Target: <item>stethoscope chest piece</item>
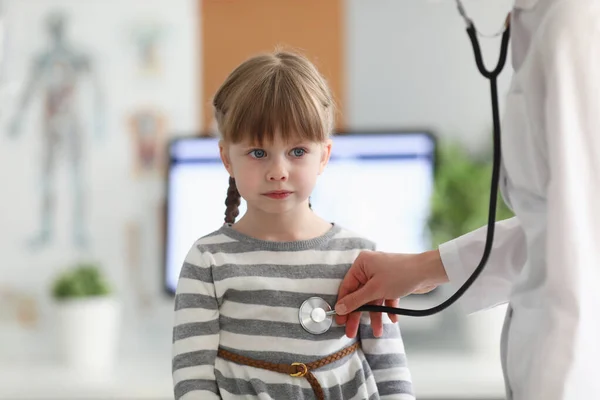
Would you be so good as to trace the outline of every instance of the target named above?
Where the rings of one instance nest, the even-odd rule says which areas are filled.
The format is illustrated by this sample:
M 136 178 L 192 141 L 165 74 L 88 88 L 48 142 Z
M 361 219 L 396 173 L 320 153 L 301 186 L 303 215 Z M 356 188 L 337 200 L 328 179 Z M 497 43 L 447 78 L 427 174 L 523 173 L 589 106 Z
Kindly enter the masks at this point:
M 333 315 L 327 315 L 326 312 L 331 311 L 331 306 L 326 301 L 319 297 L 311 297 L 303 302 L 299 310 L 299 322 L 306 331 L 313 334 L 321 334 L 327 332 L 333 323 Z

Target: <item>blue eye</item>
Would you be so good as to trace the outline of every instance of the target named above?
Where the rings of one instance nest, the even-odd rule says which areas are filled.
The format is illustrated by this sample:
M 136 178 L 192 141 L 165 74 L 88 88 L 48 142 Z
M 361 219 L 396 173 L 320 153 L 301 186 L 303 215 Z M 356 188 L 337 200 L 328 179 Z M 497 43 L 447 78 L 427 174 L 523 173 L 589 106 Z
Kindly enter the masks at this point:
M 302 157 L 307 152 L 303 149 L 301 148 L 296 148 L 292 150 L 292 155 L 295 157 Z
M 252 150 L 249 154 L 258 159 L 263 158 L 266 156 L 266 152 L 264 150 L 258 149 L 254 149 L 256 150 Z

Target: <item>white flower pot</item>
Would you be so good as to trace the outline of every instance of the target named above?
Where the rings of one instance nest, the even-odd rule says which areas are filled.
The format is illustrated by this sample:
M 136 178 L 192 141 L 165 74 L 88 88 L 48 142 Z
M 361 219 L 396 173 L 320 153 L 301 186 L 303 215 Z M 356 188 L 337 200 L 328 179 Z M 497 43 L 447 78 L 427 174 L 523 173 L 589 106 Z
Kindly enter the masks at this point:
M 58 338 L 61 343 L 61 350 L 63 359 L 69 367 L 93 371 L 106 371 L 114 365 L 118 349 L 120 325 L 120 305 L 116 298 L 107 296 L 57 301 L 57 318 Z

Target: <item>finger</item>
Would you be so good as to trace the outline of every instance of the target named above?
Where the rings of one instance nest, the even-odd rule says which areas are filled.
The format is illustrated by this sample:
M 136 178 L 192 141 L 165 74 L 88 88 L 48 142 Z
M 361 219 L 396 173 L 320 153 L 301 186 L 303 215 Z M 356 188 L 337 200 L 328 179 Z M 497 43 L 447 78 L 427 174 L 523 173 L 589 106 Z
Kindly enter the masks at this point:
M 360 323 L 361 314 L 363 314 L 360 312 L 355 312 L 347 315 L 347 319 L 345 331 L 346 331 L 346 336 L 349 338 L 353 338 L 357 335 Z
M 337 315 L 336 313 L 335 318 L 335 322 L 339 325 L 343 325 L 347 324 L 348 316 L 350 315 Z
M 342 315 L 335 314 L 335 320 L 337 324 L 342 325 L 343 325 L 347 324 L 348 320 L 351 315 L 351 312 L 350 314 Z
M 432 286 L 427 286 L 421 287 L 418 289 L 412 292 L 412 293 L 417 294 L 424 294 L 428 293 L 437 287 L 436 285 L 430 285 Z
M 378 312 L 372 312 L 370 313 L 372 332 L 373 330 L 373 335 L 378 338 L 382 336 L 383 332 L 383 321 L 382 314 Z
M 355 310 L 361 306 L 370 302 L 376 300 L 380 297 L 375 289 L 375 285 L 372 281 L 368 281 L 365 286 L 361 287 L 353 293 L 351 293 L 339 299 L 335 307 L 336 313 L 339 315 L 344 315 Z
M 368 280 L 364 273 L 362 264 L 360 254 L 359 255 L 345 275 L 339 287 L 338 292 L 338 299 L 344 298 L 349 294 L 355 292 L 359 288 L 365 284 Z
M 382 336 L 383 332 L 383 320 L 382 313 L 378 312 L 371 312 L 370 315 L 372 331 L 373 331 L 373 335 L 377 338 Z
M 356 268 L 351 268 L 346 275 L 344 279 L 340 285 L 338 293 L 338 299 L 341 299 L 354 292 L 363 285 L 362 284 L 355 274 Z M 342 314 L 336 309 L 336 315 L 335 319 L 337 324 L 342 325 L 347 324 L 348 318 L 348 314 Z
M 351 268 L 347 273 L 340 286 L 338 290 L 338 299 L 341 299 L 354 292 L 362 286 L 362 284 L 355 274 L 356 268 Z M 342 314 L 336 309 L 336 315 L 335 319 L 338 324 L 343 325 L 347 323 L 348 319 L 348 314 Z
M 399 299 L 395 299 L 393 300 L 385 300 L 385 305 L 389 307 L 398 308 L 399 306 Z M 390 313 L 388 313 L 388 316 L 390 320 L 394 323 L 397 323 L 398 321 L 398 315 Z
M 363 266 L 363 258 L 360 253 L 355 260 L 351 267 L 345 275 L 339 287 L 337 299 L 341 299 L 354 292 L 366 283 L 368 279 L 364 273 Z M 335 319 L 338 324 L 343 325 L 348 322 L 348 316 L 337 313 Z

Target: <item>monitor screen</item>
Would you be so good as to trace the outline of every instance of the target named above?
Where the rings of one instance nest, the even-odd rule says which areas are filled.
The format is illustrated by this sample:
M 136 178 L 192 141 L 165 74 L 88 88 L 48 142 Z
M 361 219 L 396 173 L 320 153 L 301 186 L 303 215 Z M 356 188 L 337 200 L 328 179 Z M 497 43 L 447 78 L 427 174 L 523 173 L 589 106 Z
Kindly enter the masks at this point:
M 311 197 L 312 208 L 320 216 L 375 242 L 378 250 L 409 253 L 426 251 L 430 247 L 426 226 L 429 208 L 429 200 L 433 187 L 435 156 L 435 139 L 426 132 L 397 132 L 374 133 L 365 132 L 334 136 L 330 163 L 320 177 Z M 174 294 L 184 258 L 195 240 L 219 228 L 224 222 L 225 201 L 229 177 L 219 158 L 218 139 L 191 137 L 173 140 L 169 146 L 170 160 L 168 173 L 166 243 L 164 278 L 166 291 Z M 247 207 L 242 199 L 239 220 Z

